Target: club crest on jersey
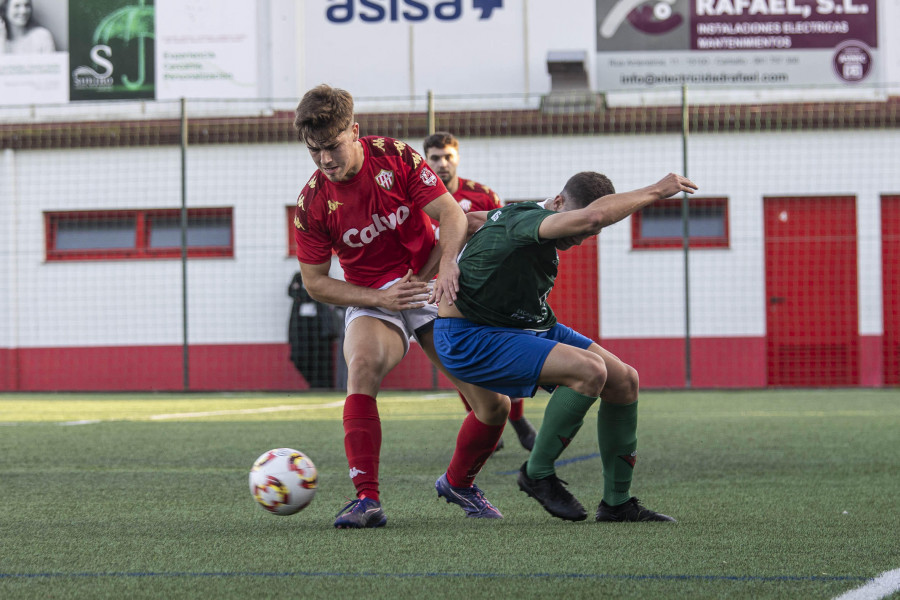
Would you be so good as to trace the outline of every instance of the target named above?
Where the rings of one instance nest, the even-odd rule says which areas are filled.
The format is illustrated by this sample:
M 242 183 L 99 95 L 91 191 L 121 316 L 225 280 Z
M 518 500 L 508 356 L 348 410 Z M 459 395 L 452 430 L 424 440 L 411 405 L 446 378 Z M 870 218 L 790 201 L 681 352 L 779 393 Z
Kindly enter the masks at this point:
M 382 169 L 375 177 L 376 182 L 379 186 L 389 192 L 392 188 L 394 183 L 394 175 L 393 171 Z
M 437 182 L 436 175 L 429 169 L 423 167 L 420 173 L 420 178 L 423 183 L 428 186 L 435 186 Z
M 472 208 L 472 204 L 471 200 L 467 199 L 462 199 L 464 200 L 459 201 L 459 204 L 464 213 L 466 213 L 470 212 Z

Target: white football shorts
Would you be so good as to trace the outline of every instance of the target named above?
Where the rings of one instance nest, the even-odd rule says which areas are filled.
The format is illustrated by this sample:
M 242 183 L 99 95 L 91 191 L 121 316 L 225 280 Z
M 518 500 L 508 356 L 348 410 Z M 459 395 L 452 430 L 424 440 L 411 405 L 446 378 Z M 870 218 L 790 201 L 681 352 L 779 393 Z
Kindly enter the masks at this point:
M 404 333 L 404 355 L 409 349 L 409 340 L 414 339 L 419 342 L 415 331 L 437 319 L 438 309 L 437 304 L 427 304 L 423 307 L 418 309 L 411 309 L 399 311 L 392 311 L 380 308 L 368 307 L 348 307 L 345 314 L 345 330 L 354 319 L 365 316 L 376 318 L 393 324 Z M 386 289 L 401 279 L 397 278 L 378 289 Z

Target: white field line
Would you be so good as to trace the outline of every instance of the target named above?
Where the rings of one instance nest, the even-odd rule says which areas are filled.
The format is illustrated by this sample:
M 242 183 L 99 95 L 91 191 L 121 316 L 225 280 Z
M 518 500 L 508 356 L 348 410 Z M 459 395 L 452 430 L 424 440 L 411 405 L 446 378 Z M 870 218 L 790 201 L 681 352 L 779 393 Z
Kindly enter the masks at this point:
M 858 588 L 849 591 L 835 598 L 834 600 L 876 600 L 887 597 L 900 589 L 900 569 L 885 572 Z
M 196 412 L 150 415 L 149 420 L 169 420 L 185 418 L 200 418 L 212 416 L 220 416 L 250 414 L 256 414 L 304 410 L 333 408 L 343 406 L 344 399 L 330 403 L 313 405 L 285 405 L 252 409 L 242 409 Z M 104 421 L 100 419 L 84 419 L 56 423 L 60 426 L 72 426 L 96 424 Z M 453 395 L 448 393 L 423 395 L 423 399 L 430 400 L 447 398 Z M 15 426 L 23 424 L 22 422 L 0 422 L 0 426 Z
M 150 420 L 159 420 L 189 418 L 199 418 L 213 416 L 218 416 L 267 413 L 315 409 L 332 408 L 342 406 L 345 400 L 340 400 L 332 403 L 313 405 L 286 405 L 270 407 L 264 407 L 252 409 L 242 409 L 196 412 L 164 414 L 151 415 Z

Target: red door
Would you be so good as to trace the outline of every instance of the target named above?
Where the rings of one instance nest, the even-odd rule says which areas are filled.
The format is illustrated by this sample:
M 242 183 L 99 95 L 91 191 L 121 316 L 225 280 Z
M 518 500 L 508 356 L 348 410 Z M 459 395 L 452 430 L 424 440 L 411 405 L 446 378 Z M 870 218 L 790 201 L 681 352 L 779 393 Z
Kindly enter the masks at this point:
M 774 386 L 843 386 L 859 384 L 858 351 L 857 237 L 855 197 L 773 197 L 764 199 L 766 271 L 768 384 Z
M 882 223 L 882 270 L 883 310 L 883 329 L 884 381 L 886 385 L 900 385 L 900 196 L 883 196 L 881 213 Z
M 581 245 L 558 253 L 560 261 L 557 278 L 548 300 L 559 322 L 563 323 L 595 341 L 600 339 L 599 323 L 598 252 L 598 237 L 589 238 Z

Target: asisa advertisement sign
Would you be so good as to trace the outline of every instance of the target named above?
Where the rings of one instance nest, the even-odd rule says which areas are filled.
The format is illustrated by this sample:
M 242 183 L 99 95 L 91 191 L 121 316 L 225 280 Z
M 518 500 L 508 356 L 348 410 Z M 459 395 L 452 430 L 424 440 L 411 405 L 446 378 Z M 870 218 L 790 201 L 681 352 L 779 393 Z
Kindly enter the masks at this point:
M 305 2 L 303 45 L 305 49 L 302 72 L 307 87 L 326 82 L 352 91 L 355 97 L 423 96 L 429 91 L 446 95 L 473 93 L 508 93 L 525 89 L 524 58 L 528 51 L 523 35 L 524 3 L 517 0 L 317 0 Z M 568 18 L 561 10 L 561 24 Z

